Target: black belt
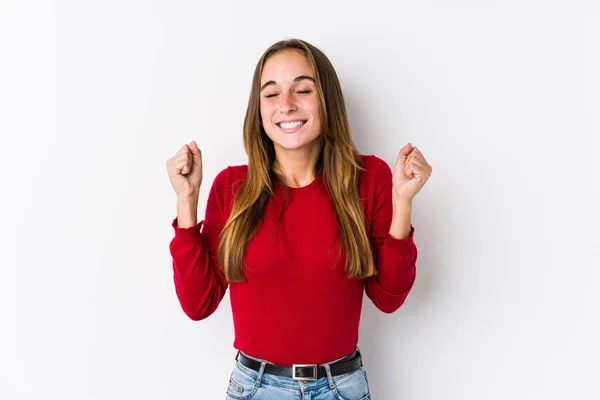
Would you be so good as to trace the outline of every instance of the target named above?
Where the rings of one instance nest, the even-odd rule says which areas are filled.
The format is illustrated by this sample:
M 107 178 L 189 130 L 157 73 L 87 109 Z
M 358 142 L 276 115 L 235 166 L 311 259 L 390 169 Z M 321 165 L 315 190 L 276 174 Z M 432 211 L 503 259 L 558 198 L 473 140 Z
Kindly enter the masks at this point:
M 295 364 L 291 366 L 284 366 L 268 363 L 265 367 L 264 373 L 274 375 L 290 377 L 295 380 L 315 380 L 327 376 L 326 370 L 324 366 L 315 364 Z M 339 360 L 329 364 L 332 376 L 336 376 L 355 371 L 362 365 L 361 353 L 357 350 L 355 352 Z M 261 367 L 261 362 L 246 356 L 240 351 L 236 357 L 243 365 L 255 371 L 259 371 Z

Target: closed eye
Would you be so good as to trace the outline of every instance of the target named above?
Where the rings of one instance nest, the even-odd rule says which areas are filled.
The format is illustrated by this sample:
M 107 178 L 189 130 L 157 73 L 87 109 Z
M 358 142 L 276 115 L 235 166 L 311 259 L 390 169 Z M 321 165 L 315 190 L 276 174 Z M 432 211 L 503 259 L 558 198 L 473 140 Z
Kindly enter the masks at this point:
M 312 90 L 301 90 L 303 91 L 298 91 L 295 93 L 300 94 L 308 94 L 312 93 Z M 272 98 L 277 96 L 278 94 L 274 93 L 276 94 L 268 94 L 263 97 L 267 98 Z

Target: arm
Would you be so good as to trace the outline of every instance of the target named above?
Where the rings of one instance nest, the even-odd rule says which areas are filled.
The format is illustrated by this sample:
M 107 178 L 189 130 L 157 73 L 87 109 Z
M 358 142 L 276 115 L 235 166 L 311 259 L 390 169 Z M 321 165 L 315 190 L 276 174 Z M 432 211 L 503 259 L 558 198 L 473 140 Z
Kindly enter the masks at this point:
M 377 160 L 379 165 L 371 173 L 377 175 L 377 181 L 374 195 L 371 222 L 371 239 L 378 276 L 366 279 L 366 293 L 376 307 L 386 313 L 391 313 L 397 310 L 404 302 L 413 286 L 416 276 L 416 269 L 417 249 L 413 241 L 414 229 L 410 221 L 412 206 L 411 202 L 392 202 L 392 175 L 389 166 L 382 160 Z
M 175 234 L 170 244 L 170 250 L 173 260 L 174 282 L 177 295 L 182 308 L 186 315 L 193 320 L 201 320 L 211 315 L 216 309 L 224 296 L 228 285 L 217 259 L 218 237 L 226 221 L 225 217 L 224 200 L 222 196 L 224 184 L 223 171 L 215 179 L 208 198 L 204 222 L 197 223 L 197 200 L 178 200 L 177 208 L 178 213 L 172 224 Z

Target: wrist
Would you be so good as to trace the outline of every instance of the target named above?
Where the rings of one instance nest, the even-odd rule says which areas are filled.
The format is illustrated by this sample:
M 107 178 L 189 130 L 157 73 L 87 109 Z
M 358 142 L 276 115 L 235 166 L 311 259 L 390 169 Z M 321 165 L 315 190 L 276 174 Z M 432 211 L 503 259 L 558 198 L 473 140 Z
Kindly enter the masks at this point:
M 198 197 L 200 196 L 196 195 L 197 196 L 191 195 L 193 196 L 178 196 L 177 199 L 177 205 L 197 205 L 198 203 Z
M 189 197 L 184 197 L 177 199 L 177 210 L 178 226 L 181 228 L 188 228 L 197 225 L 197 217 L 198 197 Z
M 412 199 L 393 199 L 392 203 L 394 212 L 395 211 L 402 211 L 402 210 L 410 212 L 412 208 Z
M 397 239 L 406 239 L 409 235 L 411 231 L 411 223 L 412 201 L 398 200 L 393 200 L 393 211 L 391 224 L 389 233 L 393 237 Z

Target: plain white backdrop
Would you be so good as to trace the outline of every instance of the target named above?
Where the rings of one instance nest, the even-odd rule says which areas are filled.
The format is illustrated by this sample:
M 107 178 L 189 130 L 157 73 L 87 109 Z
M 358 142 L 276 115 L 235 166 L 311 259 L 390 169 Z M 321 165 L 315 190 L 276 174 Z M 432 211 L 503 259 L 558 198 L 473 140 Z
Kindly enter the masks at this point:
M 204 154 L 204 178 L 198 214 L 202 220 L 208 190 L 216 174 L 226 166 L 246 163 L 241 131 L 253 70 L 262 52 L 276 40 L 293 37 L 305 39 L 323 50 L 336 67 L 344 92 L 355 142 L 363 154 L 375 154 L 393 165 L 398 150 L 409 141 L 421 149 L 435 172 L 414 203 L 415 240 L 419 249 L 417 281 L 406 303 L 394 315 L 379 313 L 365 297 L 360 342 L 374 400 L 599 399 L 600 317 L 599 150 L 600 138 L 600 10 L 594 1 L 479 0 L 367 2 L 327 1 L 52 1 L 0 0 L 0 238 L 0 399 L 88 399 L 222 399 L 234 361 L 232 321 L 228 295 L 209 319 L 194 323 L 182 313 L 174 291 L 169 250 L 176 201 L 164 165 L 182 144 L 197 140 Z M 288 299 L 301 324 L 311 324 L 311 311 L 297 310 Z

